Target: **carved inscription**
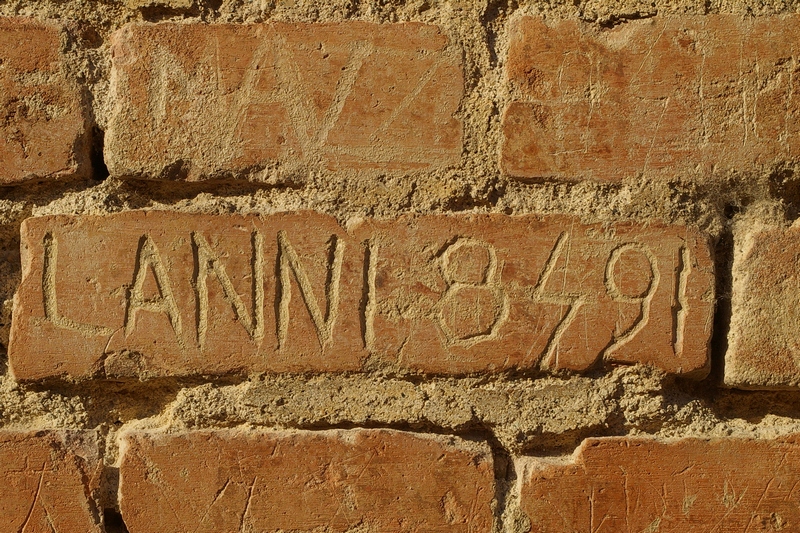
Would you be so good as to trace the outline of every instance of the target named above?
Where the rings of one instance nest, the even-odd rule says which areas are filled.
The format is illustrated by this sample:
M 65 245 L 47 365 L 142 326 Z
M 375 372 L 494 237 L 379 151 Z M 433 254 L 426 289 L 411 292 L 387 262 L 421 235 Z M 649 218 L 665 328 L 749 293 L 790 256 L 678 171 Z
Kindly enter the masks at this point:
M 701 376 L 706 368 L 714 288 L 710 247 L 704 236 L 686 227 L 582 224 L 566 217 L 438 216 L 353 221 L 344 229 L 330 217 L 306 212 L 256 217 L 188 215 L 162 212 L 131 212 L 104 217 L 47 217 L 30 219 L 23 224 L 24 279 L 16 298 L 10 352 L 11 366 L 18 379 L 70 376 L 141 377 L 260 371 L 350 371 L 362 369 L 367 357 L 393 368 L 448 374 L 507 369 L 579 371 L 614 362 L 652 364 L 670 372 Z M 84 359 L 75 358 L 71 349 L 80 345 Z
M 650 319 L 652 299 L 659 285 L 660 275 L 655 255 L 645 245 L 626 243 L 612 250 L 605 271 L 605 282 L 607 293 L 613 301 L 632 304 L 640 306 L 637 317 L 632 325 L 622 333 L 615 333 L 612 343 L 604 350 L 604 356 L 608 356 L 635 337 L 648 323 Z M 650 270 L 646 272 L 647 279 L 644 291 L 640 293 L 626 294 L 619 286 L 616 279 L 618 275 L 617 268 L 624 253 L 637 253 L 646 258 Z
M 197 277 L 195 281 L 197 308 L 197 337 L 199 346 L 203 348 L 208 325 L 209 306 L 207 280 L 210 270 L 215 275 L 223 290 L 223 294 L 232 307 L 237 318 L 253 340 L 261 340 L 264 335 L 264 241 L 263 236 L 255 230 L 252 234 L 252 284 L 253 306 L 252 313 L 248 312 L 241 298 L 234 287 L 222 261 L 213 251 L 204 237 L 196 231 L 192 233 L 197 269 Z
M 295 278 L 299 286 L 303 302 L 312 320 L 316 334 L 321 346 L 325 346 L 332 338 L 334 321 L 339 305 L 340 288 L 344 243 L 334 235 L 330 238 L 331 256 L 328 266 L 324 289 L 326 304 L 324 315 L 313 293 L 313 287 L 298 255 L 290 243 L 285 232 L 281 230 L 278 234 L 279 251 L 278 268 L 280 274 L 278 280 L 279 285 L 277 306 L 278 310 L 278 325 L 277 330 L 279 347 L 284 344 L 289 331 L 290 317 L 291 285 L 291 274 Z
M 448 46 L 448 39 L 436 26 L 421 24 L 379 24 L 350 22 L 330 24 L 254 24 L 250 25 L 132 24 L 113 36 L 113 88 L 116 105 L 106 136 L 106 160 L 114 175 L 194 180 L 240 173 L 269 175 L 277 164 L 291 170 L 301 166 L 324 166 L 333 170 L 344 168 L 415 169 L 458 164 L 461 151 L 461 122 L 455 115 L 463 90 L 460 53 Z
M 140 310 L 156 313 L 162 313 L 167 316 L 177 341 L 182 344 L 182 334 L 183 330 L 181 314 L 173 292 L 169 274 L 150 235 L 144 234 L 140 240 L 134 270 L 133 282 L 128 294 L 124 323 L 125 335 L 130 336 L 136 325 L 136 315 Z M 147 299 L 144 293 L 144 286 L 149 271 L 152 271 L 159 295 Z

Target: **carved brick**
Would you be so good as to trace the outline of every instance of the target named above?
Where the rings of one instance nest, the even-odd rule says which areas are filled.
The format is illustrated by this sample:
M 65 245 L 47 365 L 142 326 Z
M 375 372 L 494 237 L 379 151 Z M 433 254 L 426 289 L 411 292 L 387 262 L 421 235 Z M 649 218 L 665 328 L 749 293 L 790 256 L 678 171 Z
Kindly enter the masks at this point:
M 15 300 L 9 353 L 11 370 L 17 379 L 174 376 L 254 372 L 357 371 L 375 363 L 427 373 L 455 374 L 506 370 L 586 370 L 604 362 L 649 363 L 672 373 L 701 377 L 706 372 L 714 302 L 713 262 L 708 237 L 687 227 L 629 223 L 584 225 L 574 218 L 488 215 L 402 217 L 394 220 L 352 220 L 343 228 L 332 217 L 308 212 L 255 216 L 220 216 L 137 211 L 105 216 L 55 216 L 27 219 L 22 226 L 23 279 Z
M 201 431 L 173 435 L 141 432 L 126 434 L 123 450 L 120 487 L 122 513 L 130 533 L 158 532 L 277 531 L 350 531 L 357 529 L 386 532 L 417 531 L 466 532 L 492 530 L 494 475 L 491 453 L 486 443 L 469 443 L 455 437 L 442 437 L 383 430 L 341 430 L 321 432 L 265 432 Z
M 106 160 L 112 175 L 144 178 L 195 179 L 246 176 L 255 178 L 278 165 L 307 165 L 332 169 L 389 169 L 411 170 L 458 164 L 461 152 L 462 123 L 454 115 L 464 90 L 460 54 L 448 47 L 448 40 L 435 26 L 416 23 L 394 24 L 348 22 L 324 24 L 132 24 L 113 36 L 112 100 L 115 106 L 106 136 Z
M 504 112 L 501 165 L 508 174 L 522 178 L 591 179 L 601 181 L 619 181 L 629 176 L 703 177 L 735 171 L 759 171 L 787 161 L 796 161 L 800 151 L 800 80 L 796 68 L 800 45 L 800 19 L 796 16 L 743 18 L 737 15 L 707 15 L 699 16 L 661 17 L 627 22 L 607 31 L 573 20 L 549 22 L 527 16 L 513 23 L 506 73 L 513 100 Z
M 100 463 L 97 443 L 92 432 L 60 431 L 0 431 L 0 499 L 0 530 L 11 532 L 101 532 L 100 519 L 91 498 L 91 491 L 98 488 Z
M 531 533 L 572 533 L 578 531 L 604 531 L 626 533 L 669 531 L 791 531 L 800 520 L 800 511 L 795 503 L 800 495 L 800 442 L 796 436 L 779 440 L 689 439 L 665 443 L 644 439 L 613 438 L 607 439 L 588 439 L 576 452 L 571 462 L 565 463 L 535 459 L 527 460 L 521 482 L 521 509 L 530 517 Z
M 84 175 L 88 170 L 88 147 L 85 141 L 85 120 L 79 87 L 65 75 L 65 57 L 61 53 L 60 26 L 24 18 L 0 18 L 0 110 L 0 165 L 0 185 L 11 185 L 30 180 L 43 179 L 57 179 Z
M 732 316 L 725 362 L 725 382 L 729 385 L 744 388 L 783 388 L 800 386 L 800 337 L 796 331 L 800 322 L 800 272 L 797 261 L 800 251 L 800 227 L 785 228 L 773 228 L 754 230 L 743 237 L 734 257 L 733 279 Z

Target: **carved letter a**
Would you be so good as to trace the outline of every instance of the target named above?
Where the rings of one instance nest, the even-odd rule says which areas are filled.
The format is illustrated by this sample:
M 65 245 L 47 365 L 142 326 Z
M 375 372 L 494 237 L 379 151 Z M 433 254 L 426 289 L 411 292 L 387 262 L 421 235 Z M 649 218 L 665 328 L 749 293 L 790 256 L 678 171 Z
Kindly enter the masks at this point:
M 156 247 L 149 235 L 143 235 L 140 240 L 139 250 L 137 256 L 133 284 L 128 293 L 128 297 L 125 320 L 125 337 L 129 336 L 135 328 L 137 310 L 165 313 L 169 319 L 178 340 L 182 344 L 181 335 L 182 331 L 181 316 L 172 289 L 167 271 Z M 145 299 L 143 289 L 149 268 L 152 269 L 160 296 L 150 299 Z

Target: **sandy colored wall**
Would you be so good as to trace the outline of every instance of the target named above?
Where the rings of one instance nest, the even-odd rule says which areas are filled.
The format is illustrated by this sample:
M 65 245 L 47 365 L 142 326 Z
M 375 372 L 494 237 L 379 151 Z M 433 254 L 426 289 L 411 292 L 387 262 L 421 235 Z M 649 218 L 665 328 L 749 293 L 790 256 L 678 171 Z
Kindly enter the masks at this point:
M 4 109 L 0 209 L 0 466 L 13 481 L 0 490 L 9 521 L 0 531 L 279 531 L 650 531 L 692 530 L 793 531 L 800 527 L 796 434 L 800 429 L 796 322 L 797 262 L 799 75 L 796 6 L 790 3 L 492 2 L 175 1 L 131 2 L 14 2 L 0 7 L 9 20 L 0 28 Z M 245 309 L 255 309 L 257 271 L 266 279 L 264 333 L 248 327 L 216 269 L 222 263 Z M 445 260 L 474 244 L 490 265 L 473 279 Z M 179 338 L 156 262 L 173 282 L 186 338 Z M 263 84 L 247 94 L 242 88 L 264 41 Z M 210 319 L 198 319 L 201 256 L 211 297 Z M 447 290 L 488 290 L 456 307 L 448 323 Z M 355 147 L 374 119 L 369 99 L 392 119 Z M 322 309 L 334 277 L 341 310 Z M 294 113 L 327 133 L 301 134 Z M 416 94 L 404 107 L 390 98 L 394 89 Z M 266 266 L 253 266 L 263 234 Z M 373 289 L 389 303 L 371 309 Z M 335 92 L 351 70 L 351 91 Z M 286 116 L 268 106 L 291 101 Z M 337 268 L 336 243 L 344 243 L 344 260 Z M 284 80 L 308 59 L 293 85 Z M 580 298 L 576 323 L 566 316 Z M 203 349 L 199 331 L 216 343 Z M 280 64 L 283 49 L 297 54 Z

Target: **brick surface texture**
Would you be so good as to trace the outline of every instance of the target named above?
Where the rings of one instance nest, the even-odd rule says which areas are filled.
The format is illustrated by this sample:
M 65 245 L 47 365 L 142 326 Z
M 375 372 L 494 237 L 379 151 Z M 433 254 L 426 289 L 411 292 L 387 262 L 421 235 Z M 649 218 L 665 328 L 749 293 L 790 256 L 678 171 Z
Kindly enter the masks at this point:
M 795 65 L 800 39 L 800 18 L 743 19 L 736 14 L 687 17 L 661 17 L 623 24 L 612 30 L 599 32 L 574 20 L 546 22 L 539 18 L 523 17 L 513 25 L 506 77 L 514 95 L 503 116 L 502 166 L 509 175 L 525 178 L 589 179 L 614 182 L 641 175 L 671 177 L 679 175 L 702 177 L 734 171 L 754 171 L 797 158 L 800 153 L 800 104 Z
M 531 460 L 521 486 L 521 507 L 531 520 L 531 533 L 571 533 L 575 531 L 611 531 L 625 533 L 648 531 L 771 531 L 792 530 L 800 521 L 800 511 L 796 504 L 800 484 L 799 461 L 800 441 L 793 437 L 774 441 L 727 439 L 700 440 L 690 439 L 666 443 L 643 439 L 592 439 L 585 441 L 569 464 L 555 464 L 540 460 Z
M 220 432 L 193 432 L 174 435 L 138 432 L 126 435 L 121 470 L 121 506 L 131 533 L 198 531 L 349 531 L 357 527 L 369 531 L 443 531 L 462 532 L 491 530 L 494 489 L 493 461 L 487 445 L 470 444 L 455 438 L 424 436 L 388 430 L 275 433 L 226 431 Z
M 800 533 L 800 17 L 793 3 L 741 0 L 710 2 L 334 0 L 18 0 L 0 3 L 0 533 L 667 533 Z
M 114 37 L 112 82 L 115 106 L 106 139 L 107 162 L 113 175 L 191 180 L 254 172 L 282 162 L 291 164 L 299 160 L 330 169 L 415 169 L 458 164 L 461 151 L 461 122 L 454 116 L 464 88 L 458 55 L 447 50 L 448 39 L 434 26 L 418 24 L 377 25 L 352 21 L 336 24 L 191 25 L 181 24 L 128 26 Z
M 102 531 L 90 493 L 99 483 L 99 458 L 97 445 L 92 434 L 66 431 L 12 431 L 2 430 L 0 434 L 0 475 L 3 481 L 0 485 L 0 531 L 33 533 L 81 531 L 89 533 Z
M 59 179 L 85 173 L 88 155 L 85 140 L 84 114 L 80 89 L 66 74 L 65 59 L 61 52 L 60 26 L 29 19 L 0 17 L 0 58 L 2 66 L 0 70 L 0 157 L 0 185 L 9 185 L 37 179 Z
M 777 387 L 800 387 L 800 343 L 796 332 L 800 310 L 797 303 L 800 299 L 800 273 L 797 261 L 800 251 L 800 229 L 767 227 L 744 235 L 742 246 L 737 251 L 734 267 L 734 275 L 740 289 L 734 295 L 729 345 L 725 361 L 725 380 L 729 385 L 751 388 Z
M 626 224 L 603 227 L 561 217 L 455 216 L 409 217 L 386 221 L 356 220 L 346 230 L 330 217 L 308 212 L 255 217 L 186 215 L 163 212 L 142 212 L 105 216 L 28 218 L 23 227 L 24 278 L 16 299 L 10 353 L 12 371 L 18 379 L 110 377 L 151 377 L 265 371 L 277 372 L 342 371 L 363 369 L 367 355 L 417 371 L 451 374 L 512 368 L 586 370 L 604 361 L 651 364 L 675 374 L 703 374 L 707 367 L 714 285 L 710 244 L 705 236 L 686 227 Z

